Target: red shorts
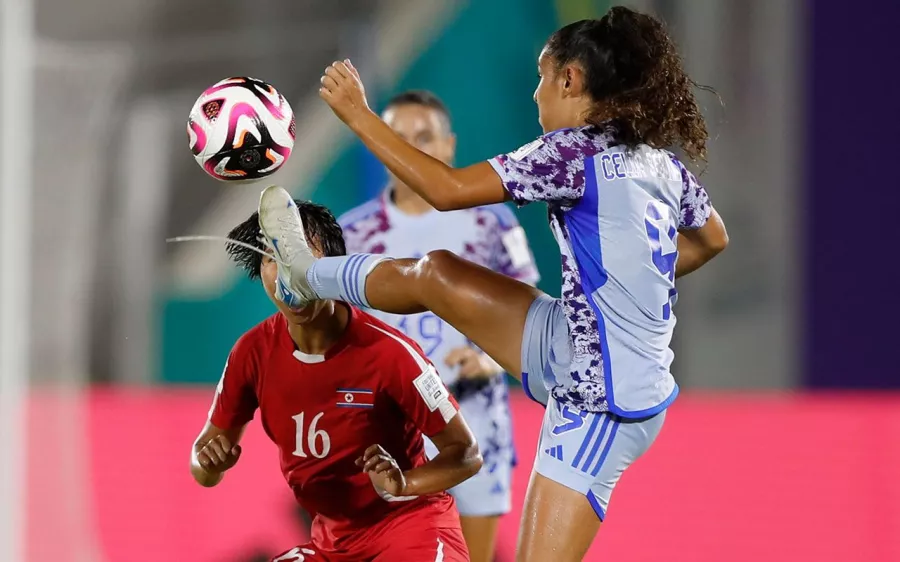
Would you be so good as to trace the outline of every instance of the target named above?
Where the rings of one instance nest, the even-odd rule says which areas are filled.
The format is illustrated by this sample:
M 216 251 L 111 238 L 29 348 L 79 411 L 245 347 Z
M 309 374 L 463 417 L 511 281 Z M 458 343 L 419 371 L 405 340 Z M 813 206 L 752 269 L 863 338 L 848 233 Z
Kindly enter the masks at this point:
M 298 546 L 273 559 L 273 562 L 450 562 L 470 562 L 469 554 L 461 531 L 458 527 L 452 528 L 433 528 L 401 529 L 396 532 L 382 534 L 353 552 L 321 552 L 314 543 Z

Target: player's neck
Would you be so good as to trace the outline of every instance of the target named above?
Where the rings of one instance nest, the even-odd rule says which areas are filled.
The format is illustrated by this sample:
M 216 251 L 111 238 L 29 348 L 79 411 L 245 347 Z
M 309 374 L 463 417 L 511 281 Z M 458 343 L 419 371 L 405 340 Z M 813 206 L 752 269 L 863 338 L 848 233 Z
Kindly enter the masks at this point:
M 411 189 L 407 186 L 398 182 L 393 184 L 389 188 L 390 196 L 394 204 L 402 213 L 413 216 L 426 214 L 434 210 L 432 206 Z
M 345 334 L 350 318 L 350 311 L 347 306 L 330 301 L 328 305 L 312 320 L 303 324 L 295 324 L 288 322 L 289 333 L 295 345 L 300 352 L 310 355 L 323 355 Z

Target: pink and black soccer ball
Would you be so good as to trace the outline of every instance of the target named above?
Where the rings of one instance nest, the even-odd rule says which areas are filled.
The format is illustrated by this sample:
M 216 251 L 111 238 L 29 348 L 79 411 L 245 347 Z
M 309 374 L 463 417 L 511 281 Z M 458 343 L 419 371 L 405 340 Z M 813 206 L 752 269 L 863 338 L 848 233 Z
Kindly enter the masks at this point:
M 266 177 L 280 168 L 290 156 L 295 141 L 295 125 L 293 112 L 287 100 L 272 86 L 258 79 L 247 77 L 232 77 L 219 82 L 204 91 L 193 106 L 187 124 L 190 148 L 198 164 L 213 178 L 223 181 L 250 181 Z

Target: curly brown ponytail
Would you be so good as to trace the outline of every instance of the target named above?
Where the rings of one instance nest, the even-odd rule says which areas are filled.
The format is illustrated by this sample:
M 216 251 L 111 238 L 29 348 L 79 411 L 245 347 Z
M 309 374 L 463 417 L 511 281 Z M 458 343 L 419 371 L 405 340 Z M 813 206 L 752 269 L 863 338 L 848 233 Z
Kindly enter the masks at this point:
M 695 84 L 684 70 L 682 60 L 661 22 L 651 16 L 623 7 L 613 7 L 601 20 L 583 20 L 559 29 L 548 41 L 546 51 L 559 66 L 578 61 L 585 71 L 588 91 L 596 102 L 596 110 L 587 120 L 592 123 L 612 122 L 616 127 L 622 143 L 631 146 L 646 144 L 654 148 L 681 147 L 692 160 L 706 160 L 707 126 L 694 97 L 694 88 L 712 90 Z

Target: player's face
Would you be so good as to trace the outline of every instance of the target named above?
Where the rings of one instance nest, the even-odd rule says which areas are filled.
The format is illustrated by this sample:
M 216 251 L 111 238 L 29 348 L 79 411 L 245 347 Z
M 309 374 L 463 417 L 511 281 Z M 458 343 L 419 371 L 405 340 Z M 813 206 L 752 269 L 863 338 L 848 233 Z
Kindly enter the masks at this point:
M 420 150 L 447 164 L 451 164 L 454 158 L 455 150 L 455 138 L 449 130 L 446 120 L 440 112 L 432 108 L 416 104 L 404 104 L 389 108 L 383 115 L 384 121 L 403 139 Z
M 538 63 L 539 83 L 534 93 L 533 98 L 538 107 L 539 115 L 539 121 L 545 133 L 568 127 L 568 117 L 564 101 L 565 85 L 565 75 L 557 69 L 555 61 L 544 50 L 539 57 Z
M 328 305 L 329 301 L 315 301 L 305 307 L 297 309 L 293 309 L 289 307 L 282 302 L 275 298 L 275 285 L 277 277 L 277 265 L 271 256 L 263 256 L 260 273 L 264 288 L 267 294 L 281 314 L 284 315 L 290 324 L 305 324 L 310 322 L 316 318 Z M 313 251 L 318 257 L 322 257 L 320 252 L 314 249 Z

